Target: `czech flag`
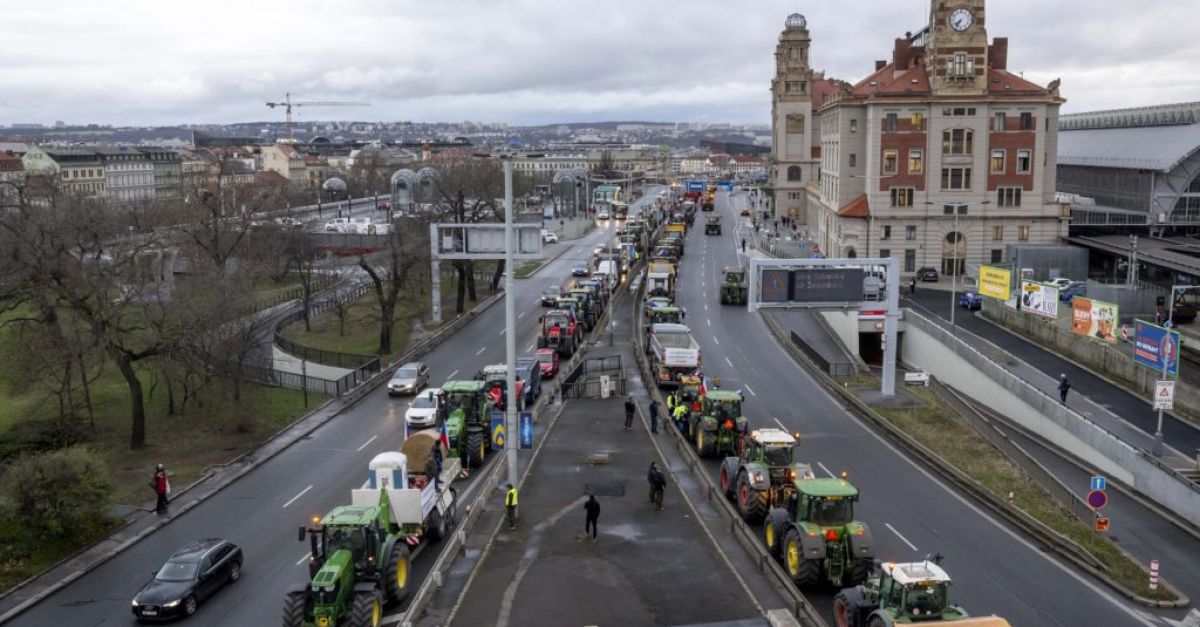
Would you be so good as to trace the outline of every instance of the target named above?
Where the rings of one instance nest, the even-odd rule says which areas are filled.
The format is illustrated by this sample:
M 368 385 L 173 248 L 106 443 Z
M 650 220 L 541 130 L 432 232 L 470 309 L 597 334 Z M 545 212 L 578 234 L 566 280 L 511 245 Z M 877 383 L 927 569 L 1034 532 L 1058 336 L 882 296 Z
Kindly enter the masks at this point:
M 707 394 L 707 390 L 708 376 L 702 376 L 700 385 L 699 390 L 699 396 L 703 397 Z
M 441 425 L 439 435 L 439 439 L 444 448 L 447 450 L 450 448 L 449 445 L 448 433 L 446 428 L 445 421 Z

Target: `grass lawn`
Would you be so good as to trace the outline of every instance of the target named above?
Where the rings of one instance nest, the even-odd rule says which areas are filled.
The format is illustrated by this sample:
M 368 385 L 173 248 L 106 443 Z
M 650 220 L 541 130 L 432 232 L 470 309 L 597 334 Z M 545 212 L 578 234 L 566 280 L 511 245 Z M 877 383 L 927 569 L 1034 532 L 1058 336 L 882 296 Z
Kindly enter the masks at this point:
M 998 450 L 981 437 L 957 414 L 940 403 L 931 390 L 920 388 L 905 388 L 925 403 L 925 407 L 907 408 L 872 407 L 894 425 L 940 455 L 954 466 L 986 487 L 990 491 L 1004 500 L 1012 492 L 1014 505 L 1076 543 L 1100 561 L 1109 575 L 1141 596 L 1161 600 L 1171 600 L 1176 598 L 1164 588 L 1153 591 L 1148 588 L 1148 573 L 1140 564 L 1132 560 L 1105 537 L 1095 539 L 1091 526 L 1077 520 L 1052 497 Z
M 543 261 L 527 261 L 519 266 L 514 274 L 514 278 L 526 278 L 531 275 L 543 265 Z

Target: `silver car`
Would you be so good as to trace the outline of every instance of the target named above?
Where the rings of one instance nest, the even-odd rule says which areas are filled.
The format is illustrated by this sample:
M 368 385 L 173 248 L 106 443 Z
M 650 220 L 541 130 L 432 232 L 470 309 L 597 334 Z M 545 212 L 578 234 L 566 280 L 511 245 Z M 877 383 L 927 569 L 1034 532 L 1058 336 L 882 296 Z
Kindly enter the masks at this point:
M 429 373 L 428 367 L 420 362 L 409 362 L 397 369 L 388 383 L 388 392 L 390 396 L 417 394 L 428 383 Z

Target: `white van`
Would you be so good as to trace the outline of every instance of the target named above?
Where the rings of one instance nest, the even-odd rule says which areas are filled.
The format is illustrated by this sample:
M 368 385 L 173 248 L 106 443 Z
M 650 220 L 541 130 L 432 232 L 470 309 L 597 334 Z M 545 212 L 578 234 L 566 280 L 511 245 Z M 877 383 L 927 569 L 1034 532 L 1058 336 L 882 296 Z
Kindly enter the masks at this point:
M 620 279 L 619 270 L 616 262 L 610 259 L 606 259 L 599 262 L 596 270 L 593 274 L 593 278 L 603 279 L 610 290 L 615 289 Z

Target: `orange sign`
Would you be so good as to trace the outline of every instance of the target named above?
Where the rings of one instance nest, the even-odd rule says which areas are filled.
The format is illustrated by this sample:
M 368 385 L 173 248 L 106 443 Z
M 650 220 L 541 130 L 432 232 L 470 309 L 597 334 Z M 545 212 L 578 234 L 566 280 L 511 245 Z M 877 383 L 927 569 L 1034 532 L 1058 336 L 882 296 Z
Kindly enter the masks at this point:
M 1073 318 L 1072 323 L 1072 329 L 1074 333 L 1112 343 L 1117 342 L 1116 331 L 1116 326 L 1118 319 L 1118 306 L 1114 304 L 1077 296 L 1072 299 Z
M 1109 518 L 1104 516 L 1098 516 L 1095 520 L 1095 531 L 1099 533 L 1107 532 L 1109 530 L 1110 522 Z

